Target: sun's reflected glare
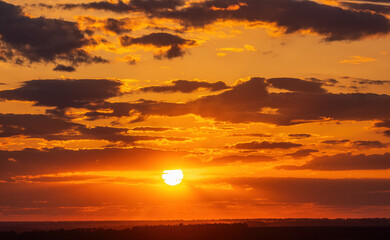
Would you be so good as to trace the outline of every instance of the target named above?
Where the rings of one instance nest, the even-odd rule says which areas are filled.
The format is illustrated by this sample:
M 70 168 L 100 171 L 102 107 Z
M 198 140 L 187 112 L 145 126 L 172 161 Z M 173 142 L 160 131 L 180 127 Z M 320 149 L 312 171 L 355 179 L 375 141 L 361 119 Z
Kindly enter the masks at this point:
M 164 170 L 162 177 L 164 181 L 167 185 L 173 186 L 177 185 L 181 183 L 184 176 L 182 170 L 178 169 L 180 170 Z

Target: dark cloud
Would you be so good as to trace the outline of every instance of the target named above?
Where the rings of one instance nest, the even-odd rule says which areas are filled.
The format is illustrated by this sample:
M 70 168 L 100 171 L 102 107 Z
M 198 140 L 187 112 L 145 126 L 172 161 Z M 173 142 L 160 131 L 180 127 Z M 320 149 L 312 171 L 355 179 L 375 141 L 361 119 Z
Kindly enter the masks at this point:
M 110 142 L 121 142 L 127 144 L 132 144 L 138 141 L 160 139 L 160 137 L 129 135 L 127 133 L 129 129 L 125 128 L 103 127 L 98 126 L 96 127 L 88 127 L 84 125 L 70 122 L 66 119 L 47 115 L 17 114 L 0 114 L 0 137 L 4 137 L 21 136 L 33 138 L 40 138 L 51 141 L 52 140 L 76 140 L 83 139 L 106 140 Z
M 361 79 L 356 79 L 358 80 L 353 80 L 353 82 L 361 85 L 383 85 L 387 83 L 387 84 L 390 83 L 390 81 L 378 80 Z
M 172 130 L 172 128 L 162 127 L 136 127 L 131 129 L 133 131 L 146 131 L 159 132 Z
M 235 122 L 267 122 L 279 125 L 292 125 L 312 121 L 321 121 L 325 119 L 350 120 L 362 120 L 385 119 L 390 118 L 390 112 L 386 110 L 386 106 L 390 106 L 390 96 L 367 93 L 335 94 L 331 93 L 304 93 L 300 92 L 284 93 L 268 93 L 263 79 L 259 78 L 252 78 L 252 79 L 236 86 L 232 90 L 228 90 L 218 95 L 204 97 L 200 99 L 187 103 L 184 107 L 193 113 L 205 117 L 210 117 L 217 120 Z M 265 108 L 276 109 L 275 113 L 262 113 L 261 110 Z M 183 106 L 174 106 L 179 109 Z
M 179 36 L 167 33 L 159 32 L 161 33 L 153 33 L 136 38 L 125 35 L 120 37 L 120 41 L 122 46 L 139 45 L 148 45 L 153 46 L 158 48 L 165 47 L 171 47 L 166 51 L 161 51 L 155 55 L 155 58 L 160 59 L 166 58 L 170 59 L 178 57 L 182 57 L 186 52 L 182 49 L 186 46 L 195 45 L 195 40 L 189 40 L 182 38 Z
M 341 120 L 359 120 L 386 119 L 390 117 L 390 112 L 386 110 L 384 106 L 390 105 L 390 96 L 386 95 L 368 94 L 359 93 L 351 94 L 315 93 L 304 93 L 300 92 L 284 93 L 268 93 L 263 79 L 259 78 L 252 78 L 252 79 L 218 95 L 208 96 L 188 103 L 184 106 L 189 108 L 192 112 L 201 116 L 213 118 L 217 120 L 235 122 L 267 122 L 279 125 L 292 125 L 312 121 L 320 121 L 326 118 Z M 276 109 L 276 113 L 261 113 L 262 108 L 267 108 Z
M 119 34 L 125 33 L 131 31 L 131 30 L 126 28 L 127 20 L 128 19 L 117 19 L 110 18 L 106 19 L 106 22 L 104 27 L 105 29 L 114 33 Z
M 313 136 L 310 134 L 289 134 L 288 136 L 292 138 L 300 139 L 305 138 L 309 138 Z
M 226 156 L 213 158 L 211 162 L 207 162 L 207 164 L 216 165 L 224 165 L 233 163 L 238 162 L 240 162 L 244 164 L 247 163 L 267 162 L 273 161 L 277 161 L 273 158 L 268 156 L 252 155 L 247 155 L 243 156 L 237 155 L 230 155 Z
M 340 121 L 347 120 L 363 121 L 372 120 L 385 120 L 390 118 L 390 113 L 387 108 L 390 104 L 390 95 L 368 93 L 339 93 L 307 92 L 292 92 L 272 93 L 268 92 L 266 78 L 252 78 L 248 81 L 243 82 L 219 94 L 206 96 L 184 103 L 175 103 L 146 100 L 142 99 L 135 102 L 107 102 L 108 98 L 120 95 L 120 83 L 112 80 L 36 80 L 25 82 L 22 87 L 12 90 L 0 91 L 0 98 L 11 100 L 34 101 L 36 105 L 57 107 L 58 114 L 64 111 L 60 110 L 69 107 L 84 108 L 88 111 L 85 116 L 91 119 L 106 117 L 119 117 L 128 116 L 133 117 L 133 122 L 145 120 L 149 116 L 155 115 L 166 116 L 177 116 L 189 114 L 193 114 L 203 117 L 225 122 L 240 123 L 260 122 L 278 125 L 293 125 L 316 121 L 336 120 Z
M 184 0 L 130 0 L 126 3 L 121 0 L 116 1 L 118 2 L 103 1 L 75 4 L 58 4 L 58 6 L 67 9 L 79 8 L 99 10 L 103 10 L 110 11 L 118 13 L 124 13 L 141 11 L 149 13 L 152 13 L 159 10 L 168 9 L 174 9 L 184 4 Z
M 149 149 L 141 148 L 122 149 L 118 148 L 92 149 L 71 150 L 60 148 L 36 150 L 38 149 L 26 149 L 18 151 L 0 151 L 0 171 L 2 177 L 30 174 L 38 174 L 68 172 L 74 171 L 115 170 L 154 169 L 163 169 L 171 167 L 181 167 L 185 161 L 182 159 L 183 153 L 161 151 Z M 8 161 L 12 158 L 15 161 Z
M 93 31 L 99 30 L 105 32 L 112 33 L 118 35 L 122 35 L 120 34 L 131 32 L 133 26 L 132 22 L 130 18 L 122 18 L 118 19 L 112 18 L 106 18 L 104 19 L 96 18 L 89 16 L 82 16 L 77 18 L 77 20 L 83 22 L 83 26 L 84 24 L 88 30 Z
M 312 77 L 307 79 L 308 80 L 309 80 L 313 82 L 321 83 L 324 86 L 334 86 L 339 83 L 339 81 L 335 79 L 327 79 L 323 80 Z
M 169 103 L 161 102 L 146 100 L 141 99 L 141 100 L 132 103 L 120 102 L 110 103 L 112 102 L 103 102 L 100 104 L 96 104 L 85 106 L 89 111 L 85 115 L 91 120 L 102 118 L 113 117 L 120 117 L 129 116 L 135 118 L 130 122 L 133 123 L 140 122 L 145 120 L 149 116 L 153 115 L 174 116 L 184 115 L 188 111 L 183 104 Z M 109 109 L 111 112 L 104 112 L 98 111 L 101 109 Z
M 54 68 L 53 69 L 54 71 L 58 71 L 73 72 L 77 70 L 72 66 L 67 66 L 60 64 L 59 64 Z
M 76 8 L 92 9 L 99 10 L 103 10 L 110 11 L 118 13 L 126 13 L 130 11 L 133 11 L 134 9 L 131 5 L 127 4 L 120 0 L 117 3 L 105 1 L 95 2 L 76 4 L 59 4 L 58 6 L 68 10 Z
M 390 7 L 389 5 L 385 5 L 366 3 L 347 2 L 342 2 L 341 5 L 347 7 L 351 9 L 358 10 L 366 10 L 375 12 L 383 14 L 389 14 L 390 12 Z
M 342 144 L 350 142 L 351 146 L 352 146 L 355 148 L 386 148 L 387 146 L 388 145 L 379 141 L 352 141 L 347 139 L 343 139 L 341 140 L 330 140 L 322 141 L 321 143 L 332 145 Z
M 390 169 L 390 154 L 386 153 L 382 155 L 380 154 L 367 155 L 363 154 L 358 155 L 354 155 L 350 153 L 340 154 L 329 156 L 325 156 L 317 157 L 301 166 L 295 166 L 291 165 L 281 166 L 277 167 L 280 169 L 293 170 L 309 169 L 311 170 L 328 171 L 333 171 L 356 170 L 377 170 Z
M 387 119 L 389 120 L 385 120 L 377 123 L 376 122 L 374 126 L 379 128 L 380 127 L 390 128 L 390 119 Z
M 306 157 L 311 155 L 311 153 L 319 152 L 318 150 L 310 149 L 301 149 L 293 153 L 289 154 L 286 155 L 289 156 L 290 156 L 294 158 L 299 158 Z
M 327 140 L 320 142 L 322 143 L 332 145 L 341 144 L 346 143 L 351 141 L 347 139 L 343 139 L 341 140 Z
M 390 130 L 387 130 L 385 131 L 384 132 L 385 135 L 390 137 Z
M 18 114 L 0 114 L 0 137 L 8 137 L 20 135 L 32 137 L 42 138 L 46 138 L 57 134 L 63 132 L 68 131 L 79 127 L 82 125 L 78 124 L 69 122 L 61 118 L 57 118 L 45 115 Z
M 384 143 L 383 143 L 379 141 L 355 141 L 351 143 L 353 144 L 352 145 L 357 148 L 385 148 L 389 145 Z
M 71 137 L 71 139 L 75 139 L 79 138 L 83 139 L 87 139 L 106 140 L 112 142 L 122 142 L 127 144 L 131 144 L 138 141 L 152 140 L 161 139 L 161 137 L 143 136 L 135 136 L 126 134 L 128 130 L 127 128 L 102 127 L 96 127 L 90 128 L 82 127 L 77 130 L 80 132 L 80 135 Z
M 98 56 L 94 56 L 81 48 L 95 44 L 94 40 L 86 36 L 88 32 L 80 31 L 76 23 L 63 20 L 46 18 L 44 17 L 32 18 L 24 14 L 19 6 L 14 5 L 0 1 L 0 31 L 1 41 L 0 59 L 4 61 L 13 61 L 18 64 L 22 64 L 26 59 L 29 63 L 38 62 L 53 62 L 64 61 L 73 66 L 77 66 L 81 63 L 104 63 L 108 61 Z
M 382 120 L 390 118 L 390 113 L 387 108 L 390 104 L 390 96 L 370 93 L 321 93 L 303 92 L 269 93 L 267 89 L 267 84 L 264 78 L 251 78 L 249 81 L 243 82 L 219 94 L 206 96 L 186 103 L 173 103 L 143 100 L 130 103 L 106 103 L 99 105 L 88 107 L 92 111 L 86 115 L 92 117 L 129 116 L 129 111 L 141 121 L 147 117 L 152 115 L 171 116 L 178 116 L 188 114 L 195 114 L 203 117 L 225 122 L 240 123 L 261 122 L 279 125 L 293 125 L 316 121 L 319 122 L 331 119 L 340 121 L 345 120 L 365 121 L 368 120 Z M 113 113 L 99 113 L 97 109 L 111 109 Z
M 283 89 L 295 92 L 322 93 L 326 92 L 326 90 L 322 88 L 322 83 L 303 80 L 295 78 L 272 78 L 267 80 L 267 81 L 271 86 L 276 88 Z
M 156 18 L 167 18 L 176 20 L 186 27 L 202 27 L 219 21 L 236 20 L 234 21 L 262 22 L 273 23 L 285 31 L 285 33 L 293 33 L 305 30 L 310 30 L 324 37 L 325 41 L 350 40 L 357 40 L 368 36 L 377 35 L 383 35 L 388 33 L 390 29 L 390 24 L 388 19 L 384 15 L 366 11 L 355 11 L 350 9 L 346 9 L 336 6 L 332 6 L 311 1 L 287 0 L 210 0 L 199 2 L 194 2 L 185 7 L 183 0 L 134 0 L 127 3 L 122 1 L 114 2 L 104 1 L 75 4 L 60 4 L 59 6 L 66 9 L 72 9 L 78 7 L 86 9 L 91 9 L 112 11 L 118 13 L 127 13 L 133 11 L 146 13 L 148 16 Z M 228 8 L 231 6 L 236 6 L 236 8 Z
M 229 136 L 238 137 L 271 137 L 272 135 L 273 134 L 261 133 L 250 133 L 246 134 L 233 134 Z
M 274 23 L 279 27 L 284 29 L 286 33 L 294 33 L 303 30 L 310 30 L 324 36 L 325 40 L 329 41 L 344 40 L 357 40 L 371 35 L 386 34 L 390 31 L 390 25 L 389 20 L 383 15 L 364 11 L 360 12 L 341 8 L 336 6 L 331 6 L 311 1 L 281 0 L 252 0 L 234 1 L 209 0 L 202 2 L 196 2 L 187 7 L 170 11 L 160 11 L 157 16 L 179 20 L 184 26 L 201 27 L 215 22 L 218 20 L 231 20 L 255 22 L 260 21 Z M 227 11 L 228 5 L 241 5 L 235 10 Z
M 235 145 L 234 144 L 234 148 L 239 149 L 277 149 L 277 148 L 282 149 L 286 149 L 304 146 L 301 144 L 294 143 L 288 142 L 271 142 L 265 141 L 261 142 L 255 141 L 251 141 L 253 142 L 239 143 Z
M 385 120 L 381 122 L 375 123 L 374 126 L 380 128 L 390 128 L 390 120 L 388 119 Z M 389 136 L 390 138 L 390 130 L 387 130 L 383 132 L 386 135 L 384 136 Z
M 175 44 L 171 46 L 170 49 L 164 52 L 165 51 L 161 51 L 154 55 L 154 58 L 159 60 L 166 59 L 170 59 L 179 57 L 183 57 L 185 54 L 186 53 L 179 45 Z
M 120 95 L 120 89 L 121 83 L 117 81 L 103 79 L 99 80 L 95 79 L 80 79 L 76 80 L 70 79 L 63 80 L 53 79 L 48 79 L 46 80 L 33 80 L 24 82 L 21 87 L 11 90 L 0 91 L 0 99 L 11 100 L 30 101 L 35 102 L 36 105 L 41 106 L 54 106 L 59 108 L 76 107 L 81 107 L 87 104 L 102 101 L 106 99 Z
M 147 92 L 155 92 L 159 93 L 168 92 L 176 92 L 191 93 L 197 90 L 202 89 L 206 89 L 212 91 L 217 91 L 227 89 L 229 88 L 224 82 L 220 81 L 214 83 L 210 83 L 205 81 L 200 81 L 178 80 L 174 80 L 176 81 L 172 81 L 173 85 L 165 86 L 153 86 L 141 88 L 140 91 Z

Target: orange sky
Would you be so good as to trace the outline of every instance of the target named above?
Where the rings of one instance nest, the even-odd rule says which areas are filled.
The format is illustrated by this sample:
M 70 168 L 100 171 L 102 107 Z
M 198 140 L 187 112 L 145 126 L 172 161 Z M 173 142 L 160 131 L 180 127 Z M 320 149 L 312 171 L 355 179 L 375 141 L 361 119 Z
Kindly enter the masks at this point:
M 207 1 L 173 0 L 92 1 L 42 0 L 33 2 L 24 0 L 0 1 L 0 221 L 21 220 L 123 220 L 324 217 L 390 217 L 390 109 L 390 46 L 390 5 L 384 1 L 312 1 L 282 0 L 211 0 Z M 166 169 L 183 169 L 184 178 L 181 184 L 173 187 L 165 184 L 160 176 Z

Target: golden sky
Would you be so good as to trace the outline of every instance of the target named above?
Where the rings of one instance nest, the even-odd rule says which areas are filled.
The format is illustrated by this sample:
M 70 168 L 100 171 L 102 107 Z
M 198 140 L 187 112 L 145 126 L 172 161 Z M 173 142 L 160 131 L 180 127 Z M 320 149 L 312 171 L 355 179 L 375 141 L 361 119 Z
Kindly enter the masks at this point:
M 96 0 L 44 0 L 38 1 L 16 0 L 0 1 L 0 220 L 128 220 L 313 217 L 390 217 L 390 44 L 390 4 L 385 0 L 350 1 L 246 0 Z M 184 180 L 178 186 L 167 186 L 162 179 L 163 170 L 182 169 Z

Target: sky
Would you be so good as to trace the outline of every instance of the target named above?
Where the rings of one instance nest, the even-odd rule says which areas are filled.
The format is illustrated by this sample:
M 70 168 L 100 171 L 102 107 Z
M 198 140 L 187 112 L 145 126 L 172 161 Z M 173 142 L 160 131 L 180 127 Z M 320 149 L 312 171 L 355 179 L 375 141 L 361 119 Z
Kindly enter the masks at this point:
M 255 218 L 347 218 L 390 217 L 390 4 L 388 0 L 149 0 L 33 0 L 0 0 L 0 221 L 220 219 Z M 167 186 L 162 179 L 163 170 L 182 169 L 184 180 L 177 186 Z

